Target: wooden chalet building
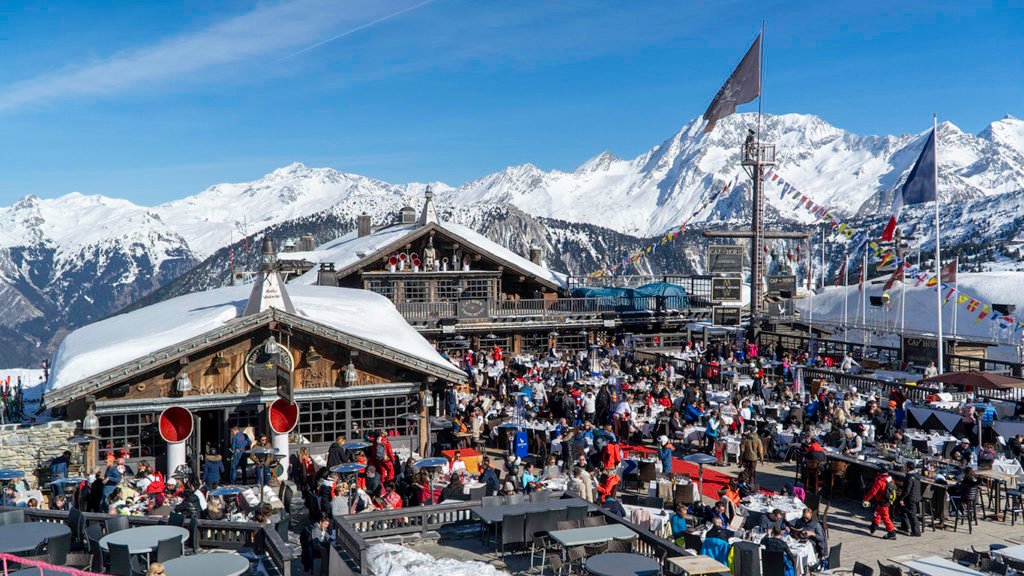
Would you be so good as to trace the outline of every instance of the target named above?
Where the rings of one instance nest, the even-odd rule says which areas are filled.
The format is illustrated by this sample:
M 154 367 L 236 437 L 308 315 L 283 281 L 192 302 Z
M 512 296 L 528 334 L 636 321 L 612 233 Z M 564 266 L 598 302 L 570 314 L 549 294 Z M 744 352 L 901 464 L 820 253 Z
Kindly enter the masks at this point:
M 497 345 L 513 353 L 542 351 L 554 346 L 564 350 L 584 349 L 599 335 L 611 332 L 655 333 L 676 331 L 689 321 L 709 317 L 709 310 L 668 310 L 655 299 L 633 300 L 626 306 L 610 298 L 573 297 L 569 277 L 544 267 L 540 249 L 532 247 L 528 257 L 521 256 L 464 226 L 438 220 L 429 187 L 419 216 L 412 207 L 403 207 L 395 224 L 373 229 L 368 215 L 360 215 L 356 231 L 314 248 L 310 237 L 305 237 L 297 250 L 290 248 L 279 254 L 280 268 L 290 285 L 338 286 L 370 290 L 391 300 L 407 322 L 444 352 Z
M 267 407 L 281 395 L 293 397 L 299 408 L 298 424 L 291 435 L 319 452 L 339 435 L 359 440 L 365 430 L 383 428 L 406 438 L 417 435 L 416 424 L 405 416 L 420 409 L 420 392 L 431 382 L 464 382 L 467 376 L 438 354 L 433 346 L 407 324 L 389 300 L 370 292 L 337 287 L 285 286 L 277 273 L 273 245 L 265 239 L 262 268 L 253 286 L 233 286 L 182 296 L 91 324 L 68 334 L 55 354 L 44 398 L 45 407 L 69 419 L 84 419 L 90 412 L 98 418 L 99 444 L 92 457 L 103 459 L 106 447 L 129 449 L 132 459 L 144 458 L 162 468 L 168 449 L 157 428 L 161 413 L 170 406 L 187 408 L 196 418 L 197 446 L 225 446 L 230 426 L 251 427 L 257 433 L 267 433 Z

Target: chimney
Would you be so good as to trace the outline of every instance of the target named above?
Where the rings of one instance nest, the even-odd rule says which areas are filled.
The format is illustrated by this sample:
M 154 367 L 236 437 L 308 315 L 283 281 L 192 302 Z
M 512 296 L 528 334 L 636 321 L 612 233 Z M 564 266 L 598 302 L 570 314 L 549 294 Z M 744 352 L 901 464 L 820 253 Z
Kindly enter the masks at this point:
M 542 265 L 542 249 L 537 246 L 532 245 L 529 249 L 529 260 L 533 263 L 538 265 Z
M 231 286 L 239 286 L 244 284 L 244 273 L 243 268 L 239 266 L 235 266 L 232 271 Z
M 301 251 L 306 252 L 314 250 L 315 246 L 315 242 L 314 237 L 310 234 L 304 234 L 300 239 L 299 247 Z
M 364 212 L 357 217 L 357 221 L 358 237 L 364 237 L 370 235 L 372 231 L 371 222 L 371 217 Z
M 337 286 L 337 276 L 335 272 L 335 267 L 333 263 L 321 263 L 318 272 L 316 285 L 321 286 Z

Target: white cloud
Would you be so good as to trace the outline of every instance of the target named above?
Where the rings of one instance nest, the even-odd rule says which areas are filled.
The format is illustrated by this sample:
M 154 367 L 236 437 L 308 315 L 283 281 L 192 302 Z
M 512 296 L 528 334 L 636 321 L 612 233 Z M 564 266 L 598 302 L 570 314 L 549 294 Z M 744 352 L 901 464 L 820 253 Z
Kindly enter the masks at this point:
M 187 77 L 211 68 L 243 61 L 302 46 L 301 52 L 338 39 L 419 7 L 426 3 L 382 1 L 292 0 L 285 2 L 261 6 L 249 12 L 201 30 L 175 36 L 145 47 L 116 54 L 107 58 L 41 75 L 0 88 L 0 113 L 76 97 L 107 95 Z M 333 36 L 322 41 L 322 36 L 334 32 Z

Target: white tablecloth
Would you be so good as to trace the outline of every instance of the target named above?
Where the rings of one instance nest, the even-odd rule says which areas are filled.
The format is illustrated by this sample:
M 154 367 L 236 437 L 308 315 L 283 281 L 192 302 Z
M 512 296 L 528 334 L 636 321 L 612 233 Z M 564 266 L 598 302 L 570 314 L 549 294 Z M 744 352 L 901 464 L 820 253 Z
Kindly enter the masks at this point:
M 749 498 L 741 503 L 741 508 L 748 513 L 766 514 L 777 508 L 782 510 L 787 521 L 793 522 L 801 516 L 805 505 L 797 497 L 777 496 L 767 497 L 763 495 L 758 495 Z
M 661 510 L 654 508 L 622 504 L 627 514 L 626 520 L 632 521 L 633 516 L 635 512 L 644 511 L 650 516 L 650 524 L 642 527 L 648 528 L 654 534 L 670 540 L 671 535 L 669 525 L 669 521 L 670 513 L 666 510 Z
M 999 459 L 993 462 L 993 470 L 1018 477 L 1018 481 L 1024 481 L 1024 469 L 1017 460 L 1007 459 Z

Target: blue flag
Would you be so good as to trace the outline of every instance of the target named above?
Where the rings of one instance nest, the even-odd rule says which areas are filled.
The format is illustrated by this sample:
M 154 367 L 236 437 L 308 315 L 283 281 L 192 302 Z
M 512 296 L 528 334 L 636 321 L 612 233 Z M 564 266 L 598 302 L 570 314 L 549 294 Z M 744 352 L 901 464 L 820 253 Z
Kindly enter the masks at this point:
M 920 155 L 902 188 L 903 204 L 908 205 L 918 204 L 937 200 L 937 188 L 935 164 L 936 160 L 935 151 L 935 131 L 933 130 L 929 136 Z

